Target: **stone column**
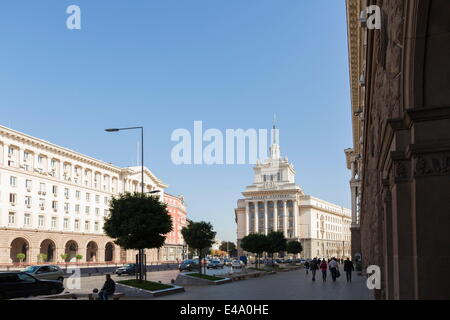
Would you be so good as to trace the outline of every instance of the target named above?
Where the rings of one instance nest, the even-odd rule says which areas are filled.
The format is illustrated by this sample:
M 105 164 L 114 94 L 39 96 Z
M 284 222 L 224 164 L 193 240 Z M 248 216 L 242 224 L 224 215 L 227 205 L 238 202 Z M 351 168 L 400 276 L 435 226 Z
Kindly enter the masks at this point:
M 255 233 L 258 233 L 259 225 L 259 212 L 258 203 L 256 200 L 255 205 L 254 213 L 255 221 Z
M 274 201 L 274 209 L 273 213 L 274 221 L 274 231 L 278 231 L 278 214 L 277 205 L 277 201 Z
M 267 201 L 264 201 L 264 232 L 266 236 L 268 233 L 268 206 Z
M 288 235 L 288 218 L 289 216 L 287 210 L 287 202 L 285 199 L 283 202 L 283 231 L 286 238 Z
M 245 219 L 245 226 L 246 230 L 245 235 L 248 235 L 250 231 L 250 224 L 249 226 L 250 218 L 250 202 L 247 202 L 246 208 Z
M 298 203 L 296 199 L 294 202 L 293 200 L 294 210 L 294 238 L 297 237 L 299 237 L 298 228 L 298 223 L 299 219 L 298 214 L 299 216 Z

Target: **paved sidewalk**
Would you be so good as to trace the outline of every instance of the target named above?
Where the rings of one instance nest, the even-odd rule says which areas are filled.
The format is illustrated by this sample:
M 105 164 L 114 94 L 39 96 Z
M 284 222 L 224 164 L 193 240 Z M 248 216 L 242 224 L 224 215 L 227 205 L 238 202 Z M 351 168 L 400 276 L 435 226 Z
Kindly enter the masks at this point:
M 307 276 L 304 269 L 287 272 L 282 272 L 258 278 L 252 278 L 217 286 L 185 286 L 185 292 L 159 297 L 146 297 L 145 293 L 138 296 L 132 297 L 128 295 L 125 299 L 144 299 L 191 300 L 305 300 L 320 300 L 325 299 L 330 300 L 369 300 L 373 299 L 372 291 L 368 290 L 366 286 L 366 278 L 353 273 L 353 282 L 347 284 L 344 273 L 334 284 L 331 280 L 331 275 L 327 282 L 323 283 L 321 279 L 321 274 L 317 272 L 316 282 L 311 282 L 311 273 Z M 66 291 L 75 292 L 91 292 L 93 288 L 101 288 L 105 280 L 104 276 L 81 277 L 81 289 L 75 290 L 68 290 L 67 282 L 65 283 Z M 179 271 L 177 270 L 167 270 L 169 271 L 148 272 L 147 279 L 153 281 L 160 281 L 163 283 L 170 283 L 170 279 L 175 279 Z M 133 278 L 133 276 L 124 276 L 120 277 L 113 275 L 115 281 Z M 221 273 L 223 272 L 210 269 L 208 273 Z
M 307 275 L 304 269 L 294 271 L 283 272 L 258 278 L 253 278 L 241 281 L 238 281 L 218 286 L 192 287 L 185 287 L 187 292 L 154 298 L 154 299 L 177 300 L 287 300 L 373 300 L 373 293 L 366 286 L 366 278 L 353 273 L 353 283 L 347 283 L 344 275 L 339 278 L 334 284 L 331 280 L 331 276 L 327 282 L 323 283 L 320 277 L 316 277 L 316 282 L 311 282 L 311 274 Z

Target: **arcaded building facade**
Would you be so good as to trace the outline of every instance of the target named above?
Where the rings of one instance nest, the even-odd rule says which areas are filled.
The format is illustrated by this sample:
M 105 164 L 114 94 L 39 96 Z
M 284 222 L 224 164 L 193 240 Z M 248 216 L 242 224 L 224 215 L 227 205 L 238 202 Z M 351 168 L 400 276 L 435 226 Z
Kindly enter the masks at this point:
M 270 148 L 270 155 L 268 159 L 262 162 L 257 162 L 254 168 L 254 181 L 252 185 L 248 186 L 242 194 L 244 198 L 238 200 L 235 212 L 235 220 L 237 224 L 237 233 L 238 255 L 243 254 L 240 244 L 242 238 L 251 233 L 258 233 L 267 234 L 272 231 L 282 231 L 288 240 L 296 240 L 302 242 L 303 250 L 301 256 L 309 258 L 318 257 L 325 258 L 350 256 L 351 242 L 350 228 L 351 220 L 351 211 L 341 206 L 305 194 L 300 186 L 296 184 L 295 179 L 296 172 L 292 163 L 285 157 L 281 157 L 280 148 L 278 140 L 278 129 L 273 129 L 274 140 Z
M 93 263 L 118 262 L 131 262 L 135 260 L 135 252 L 131 250 L 124 250 L 114 244 L 112 239 L 104 235 L 103 228 L 104 217 L 108 215 L 109 201 L 113 196 L 126 191 L 141 191 L 141 167 L 121 168 L 14 130 L 0 126 L 0 265 L 8 265 L 19 262 L 18 253 L 26 254 L 23 263 L 28 264 L 44 261 L 56 263 L 61 262 L 89 262 Z M 156 195 L 169 204 L 169 213 L 174 215 L 177 228 L 167 237 L 171 247 L 179 244 L 178 236 L 179 226 L 185 222 L 186 209 L 173 196 L 165 195 L 164 190 L 167 186 L 149 170 L 145 168 L 144 182 L 146 191 L 160 190 Z M 159 250 L 147 250 L 147 262 L 175 259 L 178 253 L 164 247 Z M 173 213 L 173 207 L 180 207 L 182 214 L 178 212 Z
M 378 265 L 381 270 L 381 288 L 374 291 L 377 299 L 448 299 L 450 279 L 448 268 L 450 261 L 450 196 L 450 0 L 366 0 L 347 0 L 350 76 L 352 104 L 353 134 L 354 138 L 352 148 L 346 150 L 348 167 L 352 170 L 351 188 L 354 201 L 352 228 L 359 236 L 353 252 L 361 252 L 363 266 Z M 381 28 L 367 28 L 367 10 L 368 6 L 377 6 L 381 13 Z

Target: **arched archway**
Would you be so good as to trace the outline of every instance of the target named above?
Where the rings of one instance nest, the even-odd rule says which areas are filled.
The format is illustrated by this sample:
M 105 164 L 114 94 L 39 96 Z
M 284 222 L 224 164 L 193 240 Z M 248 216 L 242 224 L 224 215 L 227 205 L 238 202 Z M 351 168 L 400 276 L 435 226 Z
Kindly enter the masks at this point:
M 96 242 L 92 241 L 91 241 L 87 244 L 86 251 L 86 261 L 89 262 L 97 262 L 97 260 L 98 246 Z
M 40 254 L 45 255 L 45 259 L 42 259 L 43 256 L 38 257 L 38 261 L 39 259 L 44 260 L 39 262 L 54 262 L 55 258 L 56 246 L 53 240 L 49 239 L 46 239 L 41 242 L 40 247 Z
M 10 249 L 10 258 L 13 263 L 28 262 L 30 261 L 29 256 L 29 242 L 25 239 L 20 237 L 15 239 L 11 242 Z M 21 261 L 18 256 L 20 254 L 24 254 L 25 256 L 23 260 Z
M 76 262 L 76 256 L 78 253 L 78 243 L 73 240 L 71 240 L 67 242 L 65 246 L 65 254 L 67 254 L 66 262 Z
M 110 242 L 108 242 L 105 246 L 105 262 L 109 262 L 114 261 L 114 244 Z

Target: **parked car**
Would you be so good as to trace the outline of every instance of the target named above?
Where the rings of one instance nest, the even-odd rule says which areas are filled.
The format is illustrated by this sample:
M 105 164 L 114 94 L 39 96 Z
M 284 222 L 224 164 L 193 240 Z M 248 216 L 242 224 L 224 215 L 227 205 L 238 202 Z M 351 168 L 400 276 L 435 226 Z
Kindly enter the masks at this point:
M 54 265 L 41 265 L 37 266 L 30 266 L 24 269 L 23 272 L 25 272 L 40 280 L 57 280 L 62 282 L 64 279 L 65 272 L 59 267 Z
M 210 261 L 207 265 L 207 269 L 219 269 L 217 268 L 223 269 L 224 265 L 220 260 L 214 260 Z
M 233 269 L 234 268 L 242 268 L 244 266 L 244 262 L 240 260 L 233 260 L 231 265 Z
M 21 298 L 33 296 L 57 294 L 63 292 L 64 288 L 61 281 L 43 280 L 38 279 L 28 273 L 22 272 L 0 272 L 0 300 L 2 299 Z
M 189 260 L 185 260 L 180 264 L 179 264 L 178 268 L 180 272 L 185 270 L 190 271 L 191 271 L 195 268 L 199 268 L 200 266 L 198 260 L 194 259 L 195 260 L 190 259 Z
M 230 259 L 226 259 L 228 258 L 224 259 L 224 265 L 227 266 L 231 266 L 232 262 L 232 260 Z
M 130 275 L 134 275 L 136 272 L 136 264 L 125 264 L 125 265 L 116 269 L 115 272 L 118 276 L 120 276 L 125 274 Z

